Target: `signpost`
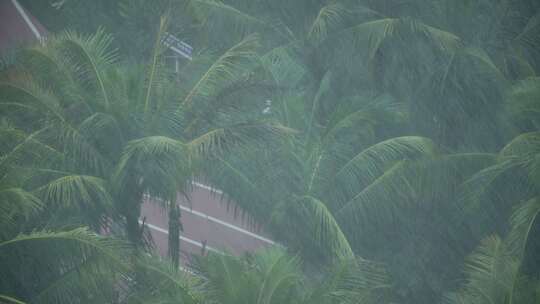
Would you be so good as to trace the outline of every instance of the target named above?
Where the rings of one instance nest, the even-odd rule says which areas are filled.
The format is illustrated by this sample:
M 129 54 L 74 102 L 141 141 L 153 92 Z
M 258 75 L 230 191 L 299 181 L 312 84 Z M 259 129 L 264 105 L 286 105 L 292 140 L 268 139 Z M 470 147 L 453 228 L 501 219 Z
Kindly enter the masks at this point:
M 162 40 L 163 45 L 164 45 L 171 50 L 177 54 L 189 60 L 192 60 L 192 54 L 193 48 L 188 44 L 180 40 L 173 35 L 167 32 L 166 32 Z

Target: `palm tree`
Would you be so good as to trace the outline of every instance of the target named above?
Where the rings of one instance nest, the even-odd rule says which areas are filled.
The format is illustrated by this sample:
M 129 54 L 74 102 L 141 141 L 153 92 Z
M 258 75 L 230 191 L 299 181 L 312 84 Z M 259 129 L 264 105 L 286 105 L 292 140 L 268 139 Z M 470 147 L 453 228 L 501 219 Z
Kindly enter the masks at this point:
M 175 205 L 177 193 L 187 193 L 191 179 L 197 172 L 197 165 L 205 156 L 226 151 L 236 144 L 247 145 L 253 142 L 259 143 L 290 132 L 285 128 L 271 122 L 240 117 L 226 108 L 215 118 L 207 116 L 209 109 L 214 106 L 213 99 L 225 86 L 245 81 L 245 71 L 249 69 L 257 44 L 257 36 L 247 37 L 213 60 L 204 59 L 189 66 L 199 78 L 194 84 L 176 84 L 169 75 L 169 71 L 164 65 L 160 41 L 166 27 L 166 18 L 162 18 L 150 63 L 147 67 L 125 67 L 120 64 L 117 53 L 109 47 L 113 38 L 102 31 L 88 37 L 69 32 L 50 38 L 46 45 L 22 50 L 17 64 L 2 84 L 2 105 L 8 109 L 3 117 L 17 130 L 28 133 L 26 142 L 37 141 L 50 148 L 49 155 L 56 161 L 41 163 L 37 168 L 30 164 L 20 164 L 32 172 L 23 187 L 36 192 L 47 202 L 56 202 L 80 208 L 82 219 L 97 229 L 105 224 L 106 217 L 125 220 L 127 236 L 133 244 L 140 244 L 143 230 L 139 223 L 140 207 L 145 193 L 161 198 L 173 216 L 177 211 Z M 179 230 L 178 217 L 171 216 L 170 227 Z M 174 240 L 171 248 L 178 248 L 178 240 Z M 28 144 L 19 149 L 32 149 Z
M 20 161 L 28 157 L 24 152 L 32 151 L 23 149 L 22 145 L 33 141 L 33 152 L 43 152 L 48 148 L 28 137 L 19 135 L 25 141 L 7 151 L 2 151 L 2 174 L 0 196 L 1 207 L 0 226 L 0 264 L 2 271 L 0 278 L 0 303 L 140 303 L 145 296 L 155 296 L 155 290 L 160 288 L 163 301 L 168 294 L 175 299 L 197 303 L 191 289 L 194 279 L 180 276 L 173 267 L 154 258 L 144 257 L 132 259 L 135 248 L 126 241 L 96 234 L 86 227 L 81 227 L 79 223 L 51 215 L 55 213 L 66 215 L 74 213 L 68 202 L 44 201 L 33 194 L 15 185 L 26 178 L 27 171 L 19 167 Z M 38 160 L 40 154 L 31 154 L 34 161 Z M 79 214 L 80 218 L 88 217 L 88 214 Z

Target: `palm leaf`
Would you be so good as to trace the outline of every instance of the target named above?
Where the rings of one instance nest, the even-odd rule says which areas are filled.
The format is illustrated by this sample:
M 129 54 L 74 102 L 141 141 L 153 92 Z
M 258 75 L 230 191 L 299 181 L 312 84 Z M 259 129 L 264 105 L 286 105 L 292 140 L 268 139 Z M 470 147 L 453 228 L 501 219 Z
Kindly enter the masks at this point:
M 344 17 L 348 12 L 346 8 L 339 2 L 331 2 L 321 8 L 317 16 L 310 27 L 308 31 L 308 38 L 313 40 L 317 42 L 323 41 L 327 36 L 330 31 L 331 31 L 341 23 Z
M 518 43 L 524 47 L 529 49 L 533 51 L 533 53 L 538 50 L 538 48 L 540 45 L 540 39 L 537 37 L 540 33 L 540 12 L 538 12 L 528 20 L 526 25 L 523 29 L 513 40 Z
M 69 123 L 59 123 L 57 124 L 52 124 L 47 131 L 49 137 L 55 142 L 62 147 L 64 154 L 65 152 L 67 162 L 76 162 L 82 168 L 97 175 L 103 174 L 110 166 L 110 160 L 100 151 L 98 149 L 94 141 L 87 137 L 87 135 L 93 135 L 88 133 L 84 134 L 80 131 L 87 131 L 74 126 Z
M 19 81 L 6 83 L 0 83 L 0 92 L 2 92 L 1 103 L 7 105 L 17 104 L 23 107 L 30 107 L 35 108 L 35 111 L 43 111 L 39 114 L 47 113 L 60 121 L 65 121 L 63 110 L 60 107 L 59 102 L 54 95 L 50 92 L 33 82 L 31 78 L 26 77 L 22 77 Z
M 147 257 L 140 256 L 136 261 L 135 268 L 136 288 L 126 288 L 126 302 L 131 303 L 197 303 L 198 297 L 196 286 L 200 284 L 201 278 L 194 276 L 191 272 L 179 271 L 172 264 L 153 256 Z M 156 297 L 157 292 L 160 296 Z
M 186 146 L 191 156 L 197 159 L 220 154 L 235 147 L 243 147 L 247 148 L 254 145 L 269 145 L 282 139 L 290 136 L 297 131 L 283 126 L 277 123 L 262 121 L 256 122 L 238 123 L 211 130 L 189 141 Z
M 429 157 L 417 160 L 403 160 L 396 162 L 381 175 L 355 195 L 339 209 L 335 213 L 335 217 L 341 225 L 349 231 L 358 231 L 360 226 L 367 225 L 375 226 L 396 218 L 398 210 L 407 208 L 426 201 L 438 201 L 441 195 L 456 187 L 471 175 L 493 163 L 493 156 L 489 154 L 457 154 L 433 158 Z
M 340 189 L 345 193 L 345 198 L 354 193 L 357 189 L 361 189 L 370 184 L 377 178 L 383 174 L 389 165 L 401 160 L 418 158 L 424 156 L 434 155 L 436 150 L 434 143 L 427 138 L 411 136 L 392 138 L 376 144 L 367 148 L 352 158 L 339 169 L 335 175 L 335 180 Z
M 343 233 L 339 224 L 323 202 L 313 197 L 307 196 L 302 196 L 287 203 L 284 207 L 284 215 L 276 216 L 276 220 L 280 225 L 284 225 L 293 231 L 300 231 L 310 241 L 328 258 L 335 261 L 352 258 L 354 254 L 347 239 Z
M 255 50 L 258 46 L 258 37 L 255 35 L 249 35 L 240 42 L 228 50 L 216 60 L 202 76 L 186 96 L 183 100 L 182 105 L 190 107 L 194 99 L 199 97 L 206 98 L 217 92 L 217 89 L 225 83 L 237 80 L 246 72 L 249 67 L 249 63 L 255 55 Z
M 507 108 L 511 118 L 519 126 L 523 126 L 525 131 L 537 130 L 540 126 L 540 122 L 538 118 L 538 113 L 540 113 L 540 102 L 538 102 L 540 95 L 540 77 L 531 77 L 517 82 L 513 85 L 509 92 L 507 100 Z
M 51 204 L 64 207 L 71 207 L 83 209 L 90 208 L 94 208 L 108 210 L 112 209 L 113 201 L 109 193 L 106 181 L 98 177 L 83 175 L 66 175 L 49 182 L 45 185 L 38 189 L 38 193 L 43 193 L 44 199 Z
M 190 6 L 198 13 L 197 17 L 205 19 L 203 21 L 210 23 L 216 21 L 212 19 L 222 18 L 226 18 L 228 25 L 232 28 L 246 28 L 252 26 L 266 26 L 266 24 L 258 18 L 250 15 L 230 5 L 218 0 L 188 0 L 188 6 Z
M 298 42 L 293 41 L 287 44 L 277 47 L 267 52 L 260 57 L 260 61 L 263 67 L 269 72 L 273 79 L 273 80 L 278 87 L 294 88 L 308 72 L 306 67 L 294 54 L 293 50 L 298 47 Z
M 301 278 L 298 259 L 289 257 L 285 252 L 278 249 L 270 249 L 257 255 L 254 258 L 255 263 L 259 268 L 263 279 L 258 289 L 257 301 L 253 303 L 262 304 L 282 303 L 285 300 L 291 300 L 288 292 L 290 288 L 297 285 Z
M 15 145 L 5 152 L 0 157 L 0 167 L 3 170 L 10 166 L 35 164 L 46 161 L 50 163 L 62 159 L 63 155 L 62 153 L 53 147 L 49 146 L 41 137 L 48 129 L 42 129 L 30 134 L 26 134 L 20 130 L 8 128 L 6 129 L 0 129 L 0 135 L 4 136 L 9 134 L 9 136 L 15 135 L 16 139 Z M 10 140 L 6 140 L 4 143 L 10 142 Z
M 25 304 L 25 302 L 18 300 L 12 297 L 10 297 L 6 295 L 1 295 L 0 293 L 0 303 L 5 304 L 13 303 L 16 304 Z
M 100 143 L 104 146 L 106 146 L 106 150 L 101 150 L 105 153 L 113 151 L 118 152 L 125 140 L 120 124 L 116 117 L 105 113 L 97 112 L 85 118 L 79 125 L 78 129 L 81 134 L 90 141 L 98 143 L 97 146 L 101 146 Z
M 21 188 L 7 188 L 5 189 L 0 189 L 0 222 L 3 226 L 1 230 L 0 234 L 7 230 L 8 226 L 14 226 L 20 218 L 28 219 L 42 209 L 43 205 L 40 199 Z
M 60 51 L 55 43 L 52 42 L 47 44 L 37 46 L 21 50 L 21 57 L 16 64 L 21 65 L 21 69 L 32 76 L 32 81 L 42 86 L 51 91 L 54 96 L 64 104 L 71 104 L 75 101 L 80 102 L 85 106 L 86 110 L 91 110 L 92 108 L 86 98 L 83 98 L 81 90 L 83 87 L 78 82 L 77 73 L 72 70 L 73 66 L 66 59 Z M 49 40 L 55 40 L 55 37 L 50 37 Z
M 518 272 L 519 266 L 518 260 L 510 253 L 509 249 L 503 241 L 498 236 L 491 236 L 484 239 L 472 255 L 468 258 L 465 272 L 468 276 L 468 280 L 465 288 L 467 292 L 480 301 L 479 303 L 498 303 L 500 300 L 511 301 L 512 295 L 516 282 L 519 278 Z
M 161 17 L 159 29 L 157 34 L 152 54 L 150 65 L 148 72 L 148 77 L 146 85 L 146 91 L 144 99 L 144 113 L 147 114 L 151 109 L 151 103 L 153 99 L 154 90 L 155 90 L 160 86 L 161 78 L 159 74 L 163 68 L 161 60 L 162 52 L 162 39 L 167 27 L 168 20 L 167 17 Z
M 384 265 L 366 260 L 362 259 L 353 259 L 349 260 L 343 260 L 328 269 L 320 283 L 317 284 L 308 298 L 311 303 L 354 303 L 358 301 L 370 303 L 375 299 L 380 290 L 389 288 L 389 275 L 385 269 Z
M 120 160 L 115 170 L 113 181 L 116 191 L 134 191 L 131 189 L 125 189 L 126 186 L 134 182 L 142 188 L 138 189 L 144 191 L 149 191 L 152 196 L 158 197 L 168 201 L 176 201 L 176 196 L 177 192 L 182 185 L 185 185 L 189 177 L 188 169 L 191 165 L 189 161 L 187 150 L 185 144 L 177 140 L 162 136 L 148 136 L 128 142 L 123 152 Z
M 110 48 L 112 40 L 111 36 L 105 33 L 103 29 L 98 29 L 97 33 L 85 37 L 69 31 L 59 36 L 56 41 L 59 50 L 66 60 L 70 62 L 74 73 L 90 95 L 97 97 L 101 104 L 96 104 L 93 106 L 102 107 L 107 110 L 110 105 L 110 93 L 108 91 L 105 71 L 116 62 L 117 53 Z M 95 92 L 100 92 L 96 96 Z M 100 108 L 94 108 L 95 111 Z
M 112 278 L 120 279 L 119 274 L 128 274 L 129 266 L 124 257 L 130 253 L 130 249 L 125 242 L 95 235 L 84 228 L 79 228 L 74 230 L 57 232 L 47 231 L 37 231 L 27 234 L 22 234 L 14 238 L 0 242 L 0 253 L 3 268 L 12 280 L 31 280 L 36 283 L 31 293 L 23 296 L 38 296 L 33 300 L 51 301 L 57 303 L 72 303 L 88 294 L 101 295 L 112 293 L 114 284 L 105 285 L 100 282 L 111 282 Z M 12 264 L 6 264 L 4 259 L 8 259 Z
M 246 275 L 247 273 L 246 264 L 238 258 L 228 255 L 214 254 L 210 253 L 207 257 L 198 258 L 193 266 L 195 270 L 207 280 L 207 284 L 204 285 L 204 291 L 210 299 L 219 300 L 225 303 L 236 303 L 243 298 L 241 293 L 244 292 L 248 294 L 256 291 L 245 289 L 246 287 L 251 288 L 255 287 L 255 282 L 246 282 Z
M 509 248 L 511 249 L 515 256 L 523 258 L 531 230 L 540 212 L 540 199 L 536 197 L 529 200 L 520 205 L 513 213 L 510 220 L 511 229 L 507 237 L 507 240 L 509 244 Z
M 375 56 L 385 41 L 399 41 L 399 39 L 407 40 L 411 37 L 421 38 L 425 38 L 430 42 L 433 47 L 444 52 L 451 53 L 455 52 L 461 46 L 461 39 L 457 36 L 453 34 L 428 25 L 414 19 L 406 18 L 383 18 L 362 23 L 346 28 L 335 33 L 326 40 L 330 43 L 336 39 L 343 39 L 348 40 L 352 39 L 357 47 L 367 46 L 367 51 L 366 58 L 369 63 L 373 62 Z

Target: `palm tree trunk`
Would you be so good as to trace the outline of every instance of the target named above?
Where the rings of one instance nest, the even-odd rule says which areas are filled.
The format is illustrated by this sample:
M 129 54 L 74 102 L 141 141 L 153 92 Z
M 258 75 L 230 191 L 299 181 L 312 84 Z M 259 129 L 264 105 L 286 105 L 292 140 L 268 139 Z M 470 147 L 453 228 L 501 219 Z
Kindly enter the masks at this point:
M 169 217 L 168 222 L 169 228 L 168 253 L 171 259 L 174 269 L 178 269 L 180 262 L 180 233 L 183 229 L 180 219 L 181 215 L 181 211 L 178 205 L 171 202 L 169 210 Z

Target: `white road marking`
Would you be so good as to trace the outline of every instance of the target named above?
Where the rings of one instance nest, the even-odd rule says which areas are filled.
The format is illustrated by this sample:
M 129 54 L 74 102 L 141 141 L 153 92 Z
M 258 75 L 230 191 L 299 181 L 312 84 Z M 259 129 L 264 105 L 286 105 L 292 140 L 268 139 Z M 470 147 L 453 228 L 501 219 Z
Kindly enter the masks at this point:
M 206 185 L 196 182 L 192 182 L 192 185 L 196 186 L 203 189 L 208 190 L 215 193 L 222 195 L 223 193 L 223 191 L 214 188 L 210 186 Z
M 31 30 L 37 39 L 37 40 L 41 42 L 42 41 L 42 37 L 41 35 L 24 10 L 17 0 L 12 0 L 12 2 L 15 7 L 28 26 Z
M 275 242 L 269 239 L 249 231 L 239 227 L 223 221 L 203 213 L 184 206 L 180 204 L 180 209 L 192 214 L 213 222 L 217 223 L 224 226 L 239 232 L 243 233 L 252 237 L 260 240 L 272 245 L 273 245 L 277 244 Z
M 205 246 L 200 242 L 181 236 L 180 235 L 180 240 L 196 246 L 202 248 L 204 247 L 208 250 L 216 253 L 223 254 L 225 254 L 223 252 L 209 246 Z M 169 234 L 168 230 L 159 227 L 148 223 L 144 223 L 144 224 L 150 228 L 151 229 L 168 235 Z M 139 220 L 139 224 L 143 224 L 143 222 L 144 221 Z

